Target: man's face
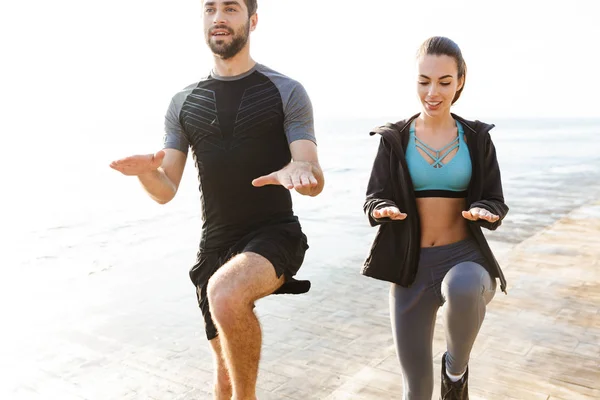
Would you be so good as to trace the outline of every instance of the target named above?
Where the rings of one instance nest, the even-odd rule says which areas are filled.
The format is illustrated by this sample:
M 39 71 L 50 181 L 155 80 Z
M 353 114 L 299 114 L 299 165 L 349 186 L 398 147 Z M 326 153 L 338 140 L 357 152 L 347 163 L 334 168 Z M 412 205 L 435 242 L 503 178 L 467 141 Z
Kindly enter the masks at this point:
M 233 57 L 237 54 L 247 45 L 250 32 L 255 29 L 257 19 L 256 14 L 248 18 L 248 10 L 244 0 L 206 0 L 203 5 L 204 19 L 204 29 L 206 41 L 209 47 L 213 53 L 223 59 L 229 59 Z

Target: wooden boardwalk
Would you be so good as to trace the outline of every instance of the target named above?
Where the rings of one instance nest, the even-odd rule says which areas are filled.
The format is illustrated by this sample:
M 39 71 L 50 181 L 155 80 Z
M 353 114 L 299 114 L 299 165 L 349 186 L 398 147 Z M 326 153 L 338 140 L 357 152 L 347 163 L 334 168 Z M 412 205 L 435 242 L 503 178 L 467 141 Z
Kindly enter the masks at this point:
M 497 248 L 510 284 L 508 297 L 499 291 L 489 307 L 486 319 L 474 348 L 470 365 L 470 394 L 472 399 L 530 399 L 551 400 L 600 399 L 600 203 L 579 209 L 555 224 L 512 248 Z M 338 278 L 327 290 L 331 294 L 307 307 L 308 313 L 298 312 L 294 318 L 304 321 L 289 337 L 294 349 L 287 358 L 277 354 L 266 366 L 265 382 L 271 373 L 286 376 L 281 385 L 263 399 L 401 399 L 402 383 L 389 332 L 386 301 L 379 291 L 369 287 L 373 283 Z M 441 356 L 445 349 L 443 326 L 439 317 L 434 342 L 435 377 L 439 377 Z M 314 324 L 326 329 L 322 332 L 309 328 Z M 436 378 L 435 399 L 439 398 L 439 383 Z

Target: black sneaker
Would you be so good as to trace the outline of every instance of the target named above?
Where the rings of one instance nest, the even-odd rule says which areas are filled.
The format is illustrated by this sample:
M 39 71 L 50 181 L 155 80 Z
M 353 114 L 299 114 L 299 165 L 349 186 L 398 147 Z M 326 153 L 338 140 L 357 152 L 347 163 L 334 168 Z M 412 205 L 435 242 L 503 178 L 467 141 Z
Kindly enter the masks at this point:
M 468 391 L 468 366 L 465 373 L 461 379 L 457 382 L 453 382 L 446 374 L 446 357 L 447 353 L 444 353 L 442 360 L 442 369 L 441 376 L 442 374 L 441 387 L 441 400 L 469 400 Z

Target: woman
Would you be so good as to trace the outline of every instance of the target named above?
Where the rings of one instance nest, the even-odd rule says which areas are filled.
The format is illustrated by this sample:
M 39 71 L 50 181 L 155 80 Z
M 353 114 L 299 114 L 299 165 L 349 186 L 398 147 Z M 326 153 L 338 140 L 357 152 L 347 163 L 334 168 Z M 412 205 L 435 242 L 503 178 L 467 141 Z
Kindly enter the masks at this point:
M 486 307 L 494 295 L 498 277 L 503 291 L 507 288 L 504 276 L 480 228 L 496 230 L 509 210 L 504 201 L 499 166 L 489 132 L 494 126 L 477 121 L 469 121 L 451 113 L 451 107 L 459 98 L 465 84 L 466 65 L 458 46 L 448 38 L 433 37 L 422 43 L 417 56 L 418 69 L 417 90 L 422 107 L 421 113 L 402 121 L 377 128 L 371 135 L 381 134 L 381 140 L 368 186 L 364 209 L 372 226 L 380 225 L 362 272 L 366 276 L 391 282 L 390 305 L 393 334 L 403 375 L 405 400 L 431 399 L 433 386 L 432 342 L 437 310 L 442 305 L 446 333 L 447 349 L 442 358 L 442 399 L 468 399 L 468 361 L 472 347 L 484 318 Z

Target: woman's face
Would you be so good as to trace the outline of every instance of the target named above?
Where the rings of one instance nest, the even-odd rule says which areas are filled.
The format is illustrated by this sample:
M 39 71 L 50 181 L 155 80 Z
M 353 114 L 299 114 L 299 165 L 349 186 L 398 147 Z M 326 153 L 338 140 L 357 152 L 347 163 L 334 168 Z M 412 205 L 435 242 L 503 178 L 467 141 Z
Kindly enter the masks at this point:
M 449 114 L 452 103 L 456 93 L 462 86 L 465 78 L 458 79 L 458 68 L 455 59 L 446 55 L 424 55 L 417 60 L 417 92 L 423 108 L 423 112 L 432 117 Z

